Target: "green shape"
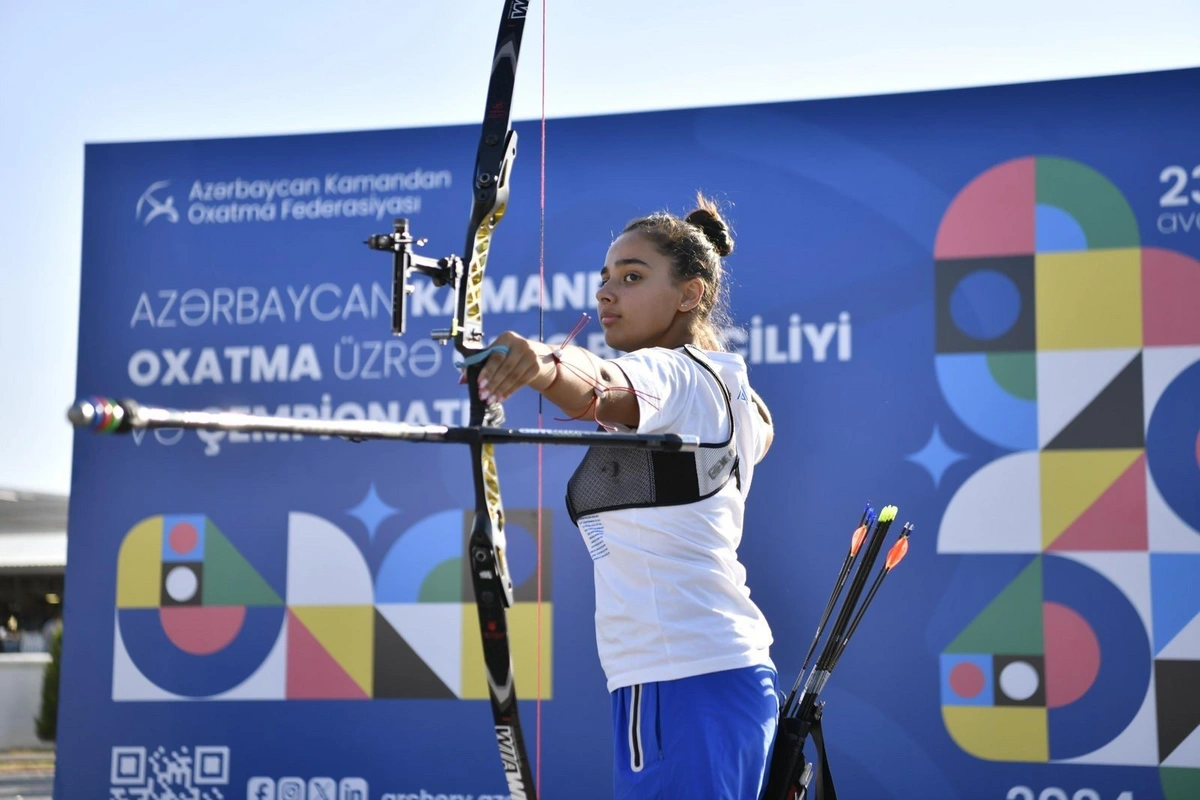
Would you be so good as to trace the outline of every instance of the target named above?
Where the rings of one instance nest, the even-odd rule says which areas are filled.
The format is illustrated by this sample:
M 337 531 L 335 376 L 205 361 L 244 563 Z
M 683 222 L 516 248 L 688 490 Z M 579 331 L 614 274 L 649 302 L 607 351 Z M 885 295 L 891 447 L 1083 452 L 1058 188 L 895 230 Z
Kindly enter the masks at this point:
M 949 653 L 980 654 L 1035 655 L 1044 654 L 1042 599 L 1042 563 L 1040 555 L 1032 561 L 958 636 L 943 652 Z
M 1062 158 L 1040 157 L 1036 159 L 1036 200 L 1039 205 L 1052 205 L 1066 211 L 1078 222 L 1086 237 L 1088 249 L 1121 248 L 1139 247 L 1141 243 L 1137 222 L 1127 201 L 1115 185 L 1099 172 L 1077 161 Z
M 462 558 L 455 557 L 442 562 L 430 571 L 422 582 L 418 594 L 418 602 L 437 603 L 457 603 L 462 601 Z
M 1200 769 L 1160 767 L 1160 779 L 1164 800 L 1194 800 L 1200 796 Z
M 203 606 L 283 606 L 283 601 L 258 572 L 211 522 L 206 520 L 205 537 L 206 545 L 203 576 Z
M 1031 352 L 997 352 L 987 354 L 987 362 L 990 373 L 1000 386 L 1015 397 L 1026 400 L 1036 400 L 1036 355 Z

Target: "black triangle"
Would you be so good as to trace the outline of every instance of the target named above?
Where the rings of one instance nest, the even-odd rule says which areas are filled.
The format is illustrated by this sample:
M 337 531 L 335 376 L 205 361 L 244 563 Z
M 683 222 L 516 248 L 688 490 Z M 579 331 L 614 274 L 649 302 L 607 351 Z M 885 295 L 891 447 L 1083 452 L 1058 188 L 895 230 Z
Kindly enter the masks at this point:
M 1200 661 L 1185 661 L 1163 660 L 1154 662 L 1156 691 L 1159 758 L 1162 763 L 1200 724 L 1200 692 L 1195 691 L 1200 682 Z
M 1145 447 L 1144 433 L 1142 379 L 1142 357 L 1140 351 L 1105 388 L 1046 446 L 1045 450 L 1080 449 L 1132 449 Z
M 374 694 L 375 699 L 391 698 L 456 699 L 454 692 L 444 684 L 379 611 L 375 609 Z

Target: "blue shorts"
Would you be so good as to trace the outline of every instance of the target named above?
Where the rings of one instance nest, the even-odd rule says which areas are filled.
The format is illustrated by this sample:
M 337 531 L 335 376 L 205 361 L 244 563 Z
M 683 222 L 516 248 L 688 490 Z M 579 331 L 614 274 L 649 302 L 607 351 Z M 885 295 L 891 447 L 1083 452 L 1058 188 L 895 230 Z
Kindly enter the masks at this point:
M 683 797 L 696 800 L 757 800 L 762 790 L 776 730 L 779 707 L 775 670 L 769 666 L 757 666 L 622 688 L 612 693 L 614 744 L 614 796 L 616 800 L 672 800 Z

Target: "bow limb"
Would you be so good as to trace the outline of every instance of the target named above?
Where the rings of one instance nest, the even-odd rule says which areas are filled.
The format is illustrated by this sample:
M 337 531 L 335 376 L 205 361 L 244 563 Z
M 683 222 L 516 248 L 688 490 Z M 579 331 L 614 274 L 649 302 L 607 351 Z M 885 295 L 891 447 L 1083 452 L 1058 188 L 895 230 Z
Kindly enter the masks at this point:
M 520 723 L 505 610 L 514 603 L 513 587 L 506 556 L 505 522 L 493 444 L 479 442 L 470 445 L 475 498 L 475 511 L 468 543 L 468 559 L 481 630 L 483 654 L 497 742 L 510 794 L 513 798 L 536 798 L 536 787 Z M 505 0 L 493 60 L 480 141 L 473 176 L 473 199 L 465 249 L 468 259 L 459 283 L 456 312 L 451 331 L 457 351 L 467 359 L 485 346 L 482 315 L 483 280 L 490 252 L 492 235 L 507 207 L 511 170 L 516 153 L 517 134 L 511 128 L 511 103 L 528 0 Z M 489 409 L 479 396 L 478 377 L 483 363 L 475 362 L 465 368 L 470 398 L 470 426 L 484 426 L 489 420 Z

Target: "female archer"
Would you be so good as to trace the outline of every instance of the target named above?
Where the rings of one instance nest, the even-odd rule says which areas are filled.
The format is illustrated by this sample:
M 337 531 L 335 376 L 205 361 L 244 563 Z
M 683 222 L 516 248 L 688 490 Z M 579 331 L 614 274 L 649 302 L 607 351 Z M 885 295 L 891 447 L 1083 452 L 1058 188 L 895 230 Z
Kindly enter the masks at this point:
M 568 509 L 594 559 L 597 646 L 612 697 L 616 798 L 678 797 L 756 800 L 762 788 L 777 721 L 776 673 L 768 654 L 772 636 L 764 616 L 750 598 L 736 550 L 742 537 L 744 506 L 756 463 L 765 455 L 774 434 L 769 410 L 750 387 L 743 358 L 723 350 L 718 327 L 725 322 L 722 259 L 734 249 L 731 235 L 715 204 L 699 195 L 697 208 L 682 219 L 663 212 L 631 221 L 608 249 L 596 297 L 606 344 L 627 354 L 608 361 L 576 346 L 553 347 L 507 332 L 496 338 L 493 352 L 477 382 L 484 402 L 501 402 L 523 385 L 531 387 L 572 416 L 645 433 L 698 434 L 702 444 L 695 453 L 652 453 L 635 449 L 591 448 L 568 483 Z

